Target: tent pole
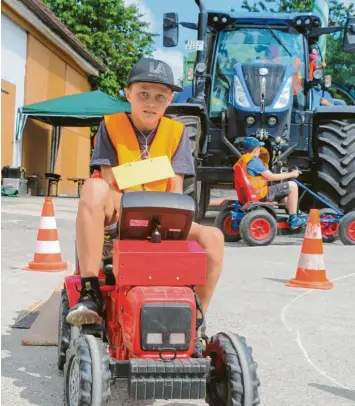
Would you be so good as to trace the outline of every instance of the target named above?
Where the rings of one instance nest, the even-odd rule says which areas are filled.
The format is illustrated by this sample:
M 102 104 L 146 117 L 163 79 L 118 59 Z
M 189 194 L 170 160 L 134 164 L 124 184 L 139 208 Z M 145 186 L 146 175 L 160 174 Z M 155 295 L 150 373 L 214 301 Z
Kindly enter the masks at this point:
M 56 141 L 56 128 L 58 127 L 52 127 L 51 136 L 51 145 L 50 162 L 50 168 L 49 172 L 52 173 L 54 172 L 54 156 Z
M 61 134 L 62 128 L 63 127 L 60 126 L 56 127 L 56 145 L 54 159 L 54 166 L 53 170 L 54 170 L 56 163 L 58 155 L 60 144 L 61 138 Z

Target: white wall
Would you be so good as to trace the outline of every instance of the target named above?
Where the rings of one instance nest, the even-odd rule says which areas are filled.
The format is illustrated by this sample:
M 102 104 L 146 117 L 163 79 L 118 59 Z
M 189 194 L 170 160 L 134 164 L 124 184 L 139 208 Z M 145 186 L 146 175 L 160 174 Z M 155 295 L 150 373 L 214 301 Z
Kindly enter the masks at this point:
M 15 85 L 16 87 L 15 110 L 15 121 L 14 128 L 16 128 L 16 115 L 18 107 L 24 106 L 25 73 L 27 46 L 27 32 L 19 26 L 12 20 L 1 12 L 1 78 Z M 15 132 L 14 134 L 13 163 L 14 166 L 21 166 L 22 146 L 22 141 L 15 141 Z

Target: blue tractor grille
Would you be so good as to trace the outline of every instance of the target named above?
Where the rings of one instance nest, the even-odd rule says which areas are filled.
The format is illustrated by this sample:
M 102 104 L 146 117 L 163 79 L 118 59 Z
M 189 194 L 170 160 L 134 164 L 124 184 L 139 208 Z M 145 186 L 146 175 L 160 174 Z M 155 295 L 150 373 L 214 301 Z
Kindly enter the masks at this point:
M 266 106 L 270 106 L 280 88 L 285 71 L 286 67 L 282 65 L 268 64 L 261 64 L 243 64 L 242 67 L 243 76 L 249 92 L 255 105 L 260 106 L 261 94 L 261 76 L 259 72 L 261 68 L 265 68 L 269 71 L 266 76 L 265 101 Z

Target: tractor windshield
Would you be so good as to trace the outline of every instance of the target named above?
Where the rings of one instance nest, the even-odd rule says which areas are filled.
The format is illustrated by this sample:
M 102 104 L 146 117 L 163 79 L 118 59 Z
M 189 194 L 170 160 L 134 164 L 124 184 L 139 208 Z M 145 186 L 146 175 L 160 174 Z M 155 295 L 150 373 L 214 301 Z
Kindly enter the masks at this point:
M 305 66 L 305 53 L 303 37 L 300 33 L 290 33 L 284 30 L 273 28 L 235 28 L 231 31 L 224 31 L 219 33 L 217 47 L 216 58 L 214 64 L 214 69 L 210 109 L 211 116 L 216 116 L 226 110 L 229 97 L 229 93 L 233 77 L 233 66 L 237 63 L 272 63 L 292 66 L 294 74 L 294 102 L 301 109 L 305 104 L 304 90 Z

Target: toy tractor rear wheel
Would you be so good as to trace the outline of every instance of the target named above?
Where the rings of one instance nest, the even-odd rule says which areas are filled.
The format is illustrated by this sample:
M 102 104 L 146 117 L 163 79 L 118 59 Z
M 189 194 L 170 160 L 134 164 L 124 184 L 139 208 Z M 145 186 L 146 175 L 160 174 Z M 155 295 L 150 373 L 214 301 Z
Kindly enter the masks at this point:
M 69 347 L 71 338 L 71 328 L 70 324 L 66 320 L 66 318 L 70 308 L 66 289 L 62 289 L 59 310 L 58 335 L 58 348 L 57 346 L 58 354 L 58 358 L 57 363 L 59 370 L 63 370 L 66 359 L 66 352 Z
M 277 224 L 276 220 L 273 215 L 264 209 L 257 209 L 247 213 L 242 219 L 240 223 L 240 234 L 243 241 L 249 246 L 265 246 L 271 244 L 275 238 L 277 231 Z
M 109 356 L 104 348 L 104 344 L 92 335 L 82 335 L 72 341 L 67 354 L 67 360 L 64 371 L 64 406 L 102 406 L 107 405 L 110 397 L 110 384 L 111 374 L 109 366 Z
M 316 148 L 317 176 L 315 183 L 315 191 L 321 196 L 331 201 L 338 207 L 347 212 L 355 210 L 355 120 L 329 120 L 321 123 L 316 130 L 315 135 Z
M 226 242 L 236 242 L 240 241 L 241 238 L 239 229 L 233 229 L 233 226 L 232 211 L 230 207 L 226 207 L 220 211 L 216 217 L 214 222 L 214 226 L 218 228 L 223 232 L 224 238 Z
M 207 395 L 206 402 L 211 406 L 255 406 L 260 404 L 259 393 L 258 393 L 260 382 L 257 376 L 257 365 L 252 356 L 252 350 L 246 343 L 245 338 L 231 333 L 219 333 L 212 337 L 206 348 L 206 356 L 211 357 L 211 364 L 212 368 L 210 378 L 207 384 Z
M 335 241 L 337 239 L 338 233 L 339 223 L 333 222 L 331 222 L 337 219 L 337 215 L 335 210 L 327 208 L 326 208 L 319 210 L 320 216 L 320 221 L 322 237 L 323 242 L 327 243 L 331 243 Z
M 355 212 L 350 212 L 345 215 L 341 220 L 339 226 L 339 238 L 344 245 L 355 245 Z

